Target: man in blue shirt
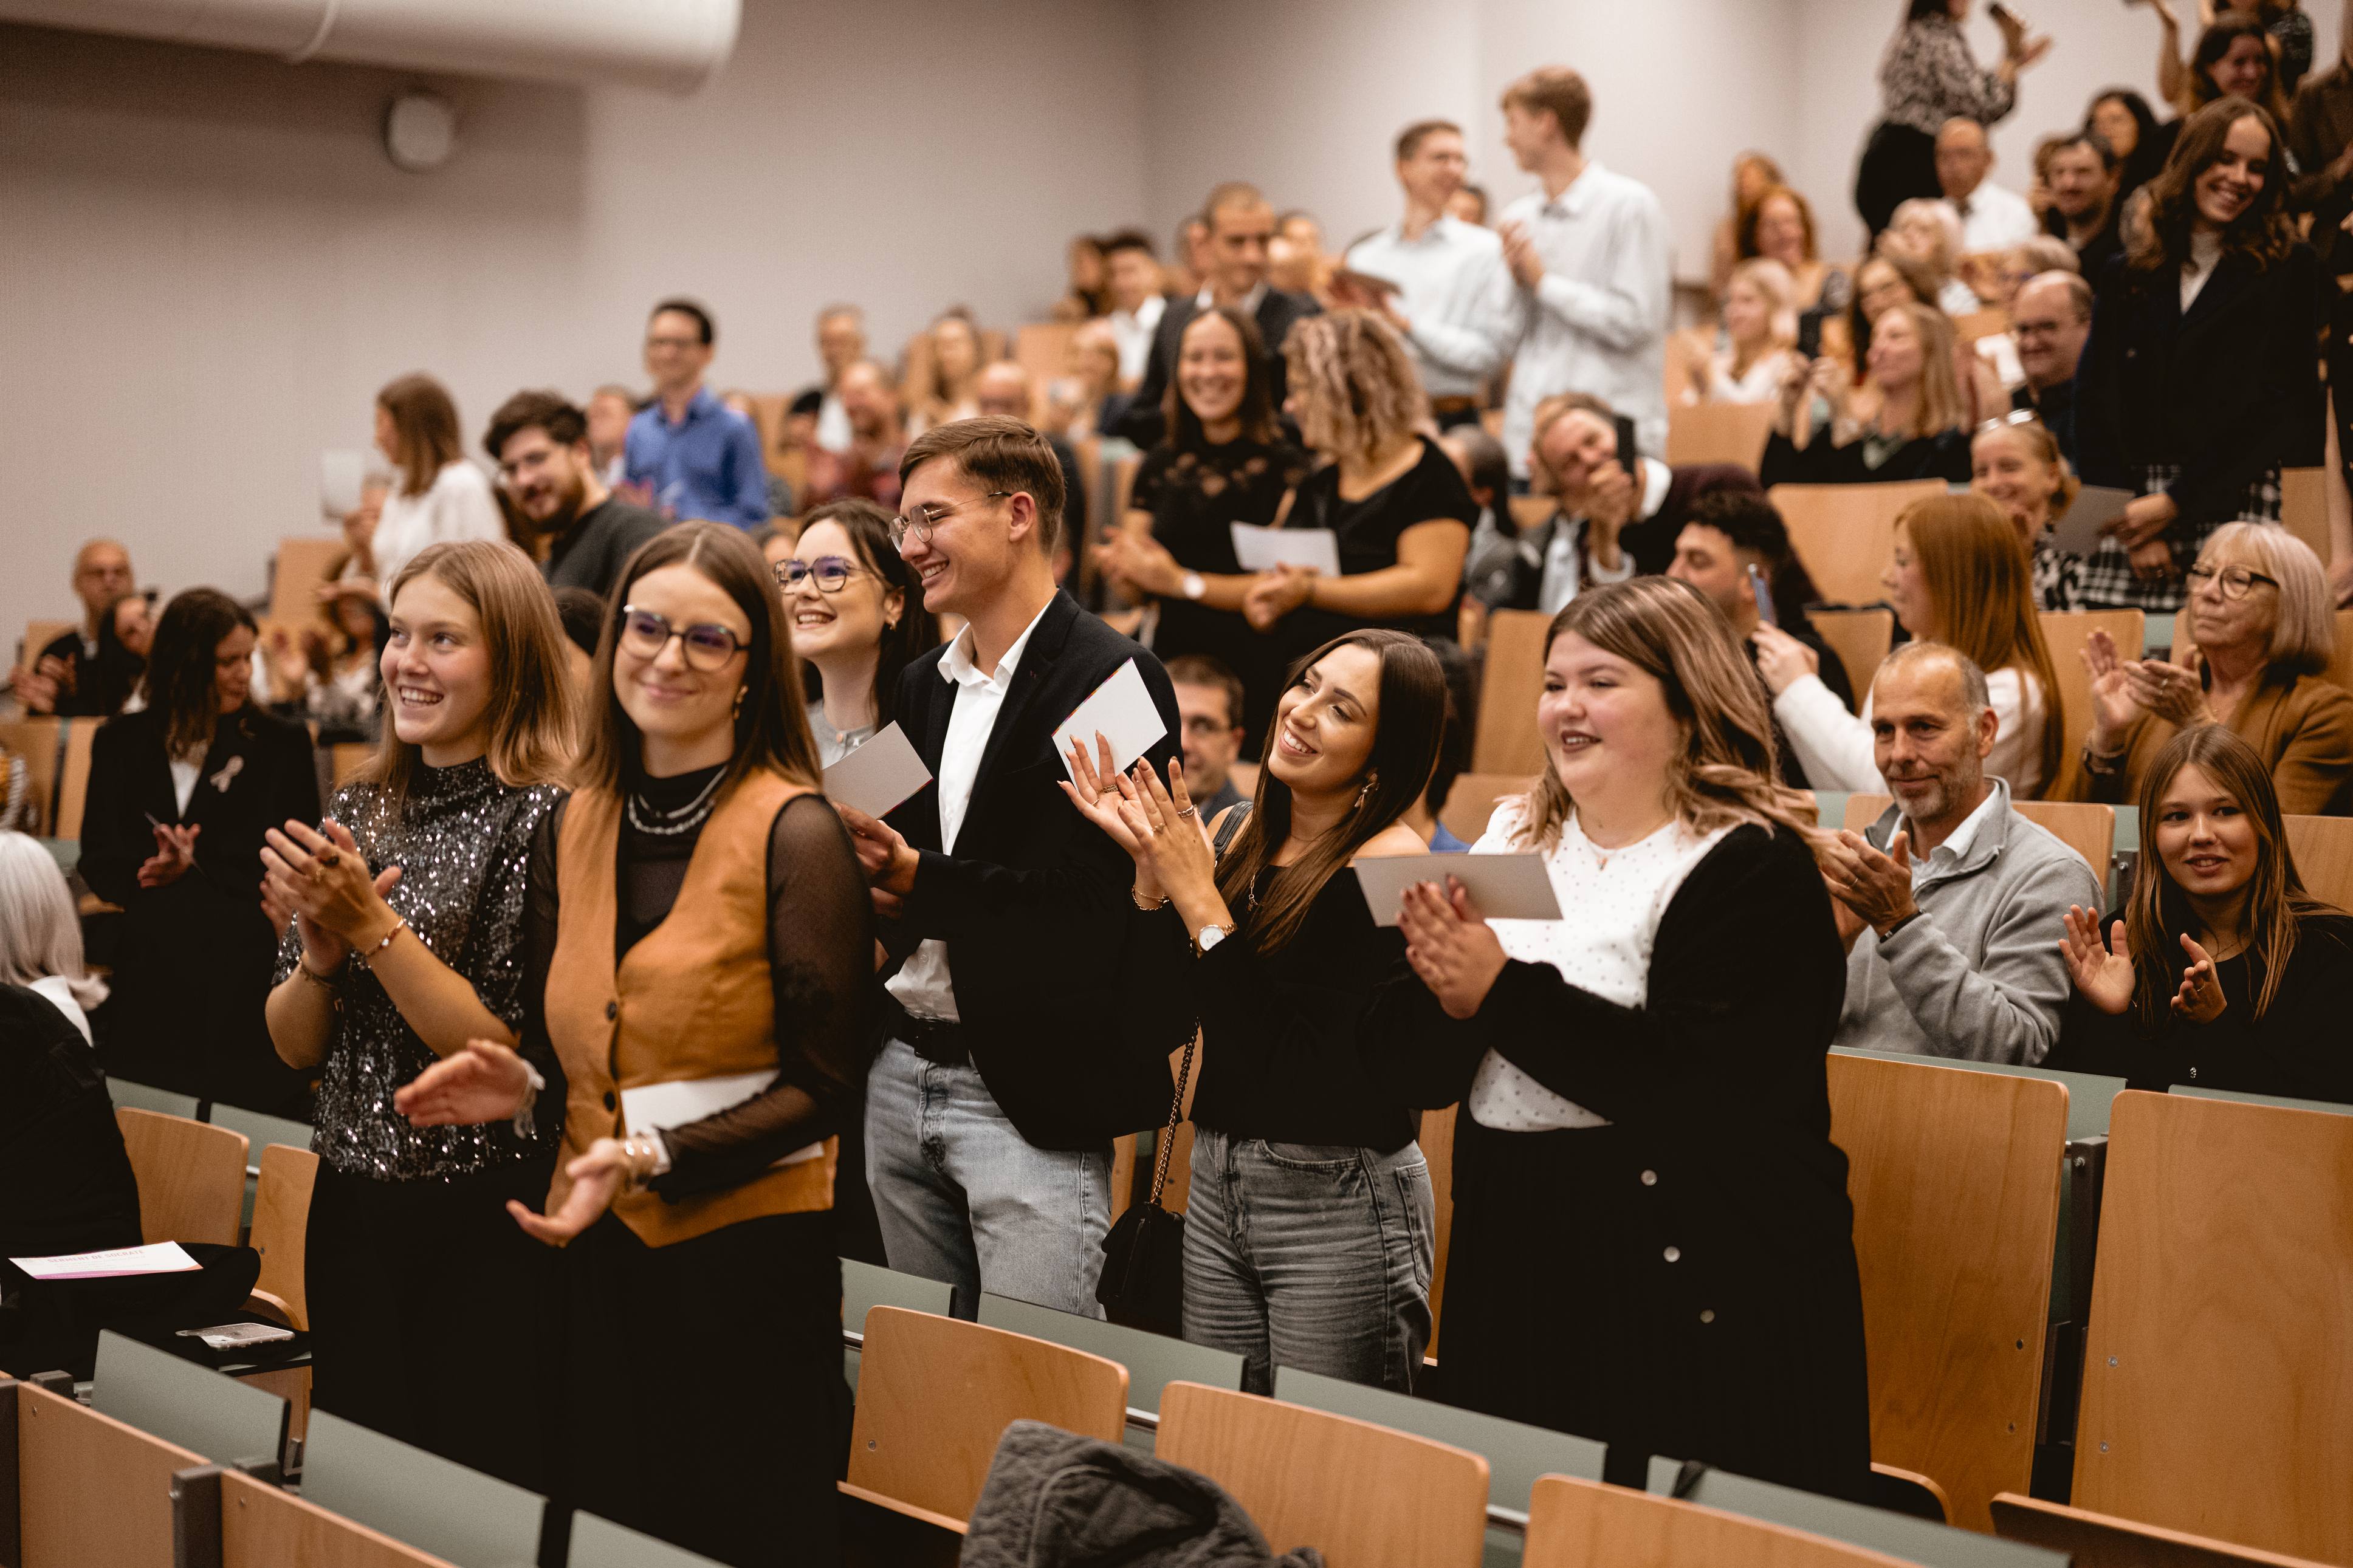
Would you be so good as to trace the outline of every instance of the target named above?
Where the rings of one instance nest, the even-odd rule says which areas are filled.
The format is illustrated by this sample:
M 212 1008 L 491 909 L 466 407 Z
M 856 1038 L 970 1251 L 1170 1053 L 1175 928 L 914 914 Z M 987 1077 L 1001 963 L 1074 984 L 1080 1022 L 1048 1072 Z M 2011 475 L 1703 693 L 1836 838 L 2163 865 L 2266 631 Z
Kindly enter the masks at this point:
M 768 519 L 767 479 L 757 429 L 750 419 L 723 406 L 702 384 L 714 352 L 715 330 L 707 310 L 689 300 L 672 299 L 659 304 L 650 314 L 644 361 L 655 387 L 655 396 L 630 422 L 625 446 L 627 480 L 645 488 L 653 505 L 676 521 L 712 520 L 750 530 Z

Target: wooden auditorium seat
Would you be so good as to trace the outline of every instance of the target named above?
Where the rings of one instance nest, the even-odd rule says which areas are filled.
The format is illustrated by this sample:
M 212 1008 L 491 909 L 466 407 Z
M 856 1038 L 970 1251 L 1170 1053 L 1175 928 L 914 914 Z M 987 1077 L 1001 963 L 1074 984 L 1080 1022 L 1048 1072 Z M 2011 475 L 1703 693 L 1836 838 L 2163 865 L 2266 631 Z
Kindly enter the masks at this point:
M 82 717 L 67 721 L 55 795 L 52 834 L 60 839 L 79 840 L 86 806 L 95 735 L 103 721 L 93 717 Z
M 47 1388 L 0 1377 L 0 1443 L 14 1449 L 13 1469 L 0 1476 L 0 1520 L 13 1520 L 13 1535 L 0 1540 L 0 1552 L 12 1568 L 174 1568 L 171 1489 L 174 1473 L 206 1463 L 206 1458 L 77 1403 L 69 1379 L 58 1373 Z
M 1467 843 L 1474 843 L 1486 832 L 1497 805 L 1507 797 L 1525 794 L 1535 775 L 1529 773 L 1463 773 L 1455 778 L 1440 817 L 1449 830 Z M 1531 730 L 1535 726 L 1532 704 L 1526 720 Z
M 2332 555 L 2327 512 L 2327 474 L 2325 467 L 2284 468 L 2280 472 L 2281 494 L 2281 524 L 2314 551 L 2325 571 Z
M 2113 853 L 2116 824 L 2116 808 L 2103 804 L 2058 801 L 2013 801 L 2012 807 L 2021 816 L 2050 832 L 2081 855 L 2105 887 L 2108 861 Z M 1857 793 L 1848 795 L 1842 826 L 1859 834 L 1877 820 L 1894 802 L 1891 795 Z
M 79 631 L 81 625 L 80 621 L 41 618 L 29 619 L 17 652 L 16 667 L 28 669 L 34 668 L 43 648 L 68 633 Z
M 2058 685 L 2055 710 L 2046 703 L 2046 721 L 2063 725 L 2060 775 L 2044 789 L 2045 797 L 2064 800 L 2076 794 L 2082 773 L 2081 752 L 2092 722 L 2091 678 L 2083 662 L 2083 653 L 2094 628 L 2107 630 L 2121 659 L 2139 659 L 2146 644 L 2147 617 L 2141 610 L 2127 609 L 2083 612 L 2040 612 L 2038 616 Z
M 1745 1568 L 1897 1568 L 1910 1561 L 1795 1529 L 1670 1498 L 1563 1475 L 1547 1475 L 1534 1485 L 1523 1568 L 1616 1568 L 1633 1563 L 1647 1568 L 1715 1568 L 1738 1563 Z
M 1771 402 L 1754 404 L 1715 403 L 1670 406 L 1664 459 L 1671 466 L 1699 464 L 1732 464 L 1757 472 L 1773 425 L 1777 405 Z
M 173 1543 L 180 1564 L 230 1568 L 471 1568 L 427 1553 L 239 1471 L 208 1464 L 181 1470 L 170 1477 Z M 647 1568 L 659 1568 L 661 1559 L 646 1558 Z
M 1476 773 L 1528 776 L 1541 772 L 1546 763 L 1544 746 L 1535 721 L 1535 704 L 1543 689 L 1546 651 L 1545 636 L 1552 618 L 1535 611 L 1498 610 L 1493 614 L 1481 682 L 1471 770 Z
M 1036 397 L 1042 402 L 1049 384 L 1068 373 L 1070 347 L 1084 322 L 1050 322 L 1024 324 L 1018 330 L 1013 357 L 1029 375 Z
M 1895 621 L 1892 609 L 1877 609 L 1810 610 L 1805 614 L 1809 624 L 1839 659 L 1849 679 L 1858 710 L 1870 691 L 1877 669 L 1889 652 Z
M 2308 892 L 2342 909 L 2353 910 L 2353 818 L 2288 815 L 2283 817 L 2286 838 L 2299 878 Z
M 243 1134 L 183 1118 L 118 1106 L 116 1115 L 138 1184 L 143 1241 L 149 1244 L 175 1241 L 237 1246 L 242 1219 L 248 1141 Z
M 2093 1512 L 2015 1493 L 2003 1493 L 1994 1500 L 1992 1509 L 1996 1531 L 2004 1538 L 2023 1541 L 2069 1553 L 2073 1568 L 2323 1568 L 2310 1559 L 2294 1557 Z
M 2323 678 L 2343 688 L 2353 690 L 2353 610 L 2337 610 L 2334 619 L 2334 652 L 2330 664 L 2323 673 Z
M 1881 579 L 1892 559 L 1894 525 L 1898 515 L 1916 500 L 1948 493 L 1943 479 L 1883 483 L 1773 486 L 1767 496 L 1785 521 L 1792 547 L 1826 603 L 1860 606 L 1871 605 L 1882 600 Z
M 281 538 L 273 564 L 271 597 L 267 619 L 296 627 L 315 624 L 322 614 L 315 589 L 325 584 L 350 552 L 350 547 L 339 532 L 323 538 L 313 534 Z

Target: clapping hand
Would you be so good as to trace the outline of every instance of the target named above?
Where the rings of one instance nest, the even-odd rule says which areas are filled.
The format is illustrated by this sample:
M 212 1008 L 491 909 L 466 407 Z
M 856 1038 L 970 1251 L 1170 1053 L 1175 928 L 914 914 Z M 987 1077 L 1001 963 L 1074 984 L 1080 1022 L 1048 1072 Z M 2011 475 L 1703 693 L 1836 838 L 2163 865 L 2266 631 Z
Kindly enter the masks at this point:
M 1089 755 L 1084 741 L 1074 741 L 1069 759 L 1075 782 L 1060 782 L 1060 787 L 1080 814 L 1100 828 L 1145 868 L 1144 847 L 1121 816 L 1122 794 L 1118 786 L 1121 777 L 1107 737 L 1098 730 L 1095 737 L 1100 761 Z M 1139 893 L 1157 898 L 1157 892 L 1138 889 Z
M 530 1074 L 522 1058 L 509 1046 L 491 1040 L 472 1039 L 464 1049 L 435 1063 L 394 1094 L 394 1108 L 415 1126 L 470 1125 L 503 1121 L 515 1115 L 530 1085 Z
M 194 843 L 202 830 L 201 825 L 183 826 L 157 822 L 152 825 L 158 852 L 141 865 L 136 877 L 140 888 L 158 888 L 171 885 L 195 868 Z
M 2208 722 L 2203 687 L 2198 676 L 2185 668 L 2158 660 L 2126 661 L 2120 665 L 2133 702 L 2179 727 L 2186 728 Z
M 1461 1020 L 1475 1016 L 1508 961 L 1500 942 L 1459 881 L 1450 876 L 1445 891 L 1430 882 L 1408 886 L 1403 896 L 1399 923 L 1408 942 L 1408 962 L 1450 1017 Z
M 1908 831 L 1897 831 L 1884 854 L 1873 847 L 1861 834 L 1842 830 L 1817 854 L 1833 897 L 1884 938 L 1894 927 L 1918 912 L 1912 892 Z
M 330 817 L 318 832 L 293 819 L 266 833 L 261 858 L 265 870 L 265 910 L 290 910 L 307 953 L 322 968 L 332 968 L 369 938 L 381 936 L 390 911 L 384 898 L 400 879 L 402 870 L 395 866 L 374 877 L 349 830 Z
M 1314 580 L 1318 574 L 1316 569 L 1281 563 L 1271 571 L 1260 574 L 1245 595 L 1243 612 L 1246 621 L 1256 631 L 1268 634 L 1287 614 L 1307 602 L 1312 595 Z
M 2066 934 L 2061 948 L 2076 990 L 2103 1013 L 2121 1016 L 2131 1005 L 2136 977 L 2128 945 L 2126 921 L 2114 921 L 2106 945 L 2101 942 L 2098 913 L 2071 905 L 2064 917 Z
M 1165 788 L 1147 762 L 1140 761 L 1130 775 L 1116 775 L 1121 796 L 1118 808 L 1125 831 L 1134 844 L 1139 871 L 1173 900 L 1190 925 L 1211 923 L 1209 917 L 1226 913 L 1216 886 L 1216 856 L 1184 781 L 1181 762 L 1171 759 Z
M 2192 963 L 2184 970 L 2182 984 L 2170 1004 L 2174 1013 L 2194 1023 L 2211 1023 L 2221 1016 L 2228 1005 L 2213 962 L 2205 950 L 2186 932 L 2180 938 L 2181 945 Z
M 1514 279 L 1521 288 L 1533 289 L 1540 283 L 1546 273 L 1546 267 L 1525 224 L 1514 219 L 1500 225 L 1498 233 L 1504 243 L 1505 259 Z
M 570 1162 L 565 1169 L 573 1184 L 560 1210 L 543 1216 L 518 1201 L 510 1200 L 506 1208 L 527 1233 L 542 1242 L 561 1247 L 594 1224 L 609 1207 L 630 1167 L 619 1141 L 601 1137 L 585 1153 Z

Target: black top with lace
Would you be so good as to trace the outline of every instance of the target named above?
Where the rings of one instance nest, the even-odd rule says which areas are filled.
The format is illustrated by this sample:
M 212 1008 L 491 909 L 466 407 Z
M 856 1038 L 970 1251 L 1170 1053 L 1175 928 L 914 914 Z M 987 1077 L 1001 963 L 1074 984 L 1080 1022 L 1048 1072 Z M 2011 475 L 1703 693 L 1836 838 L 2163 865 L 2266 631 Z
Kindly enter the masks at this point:
M 800 1148 L 837 1133 L 864 1077 L 873 1045 L 868 1007 L 875 952 L 870 892 L 846 830 L 823 797 L 807 794 L 786 803 L 770 828 L 765 880 L 778 1076 L 765 1091 L 701 1121 L 662 1131 L 672 1170 L 649 1183 L 652 1190 L 670 1199 L 739 1184 Z M 667 917 L 684 882 L 702 826 L 669 837 L 645 833 L 629 825 L 625 814 L 618 845 L 616 963 Z M 560 919 L 556 847 L 565 811 L 551 813 L 533 841 L 524 926 L 531 1003 L 522 1027 L 526 1053 L 536 1061 L 552 1062 L 543 1006 Z M 626 784 L 657 812 L 676 812 L 695 799 L 719 769 Z M 560 1068 L 539 1101 L 563 1103 Z M 681 991 L 692 986 L 693 975 L 675 980 Z

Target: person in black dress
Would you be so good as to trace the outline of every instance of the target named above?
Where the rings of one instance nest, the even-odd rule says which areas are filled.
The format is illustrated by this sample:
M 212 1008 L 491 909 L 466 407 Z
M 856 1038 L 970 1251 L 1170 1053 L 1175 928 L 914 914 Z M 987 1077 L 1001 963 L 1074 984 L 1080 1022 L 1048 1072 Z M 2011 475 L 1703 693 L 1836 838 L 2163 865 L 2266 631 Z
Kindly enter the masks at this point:
M 1282 517 L 1312 463 L 1307 454 L 1283 438 L 1271 404 L 1268 363 L 1254 322 L 1243 310 L 1219 306 L 1202 311 L 1183 330 L 1176 370 L 1165 398 L 1169 437 L 1144 457 L 1120 528 L 1100 550 L 1101 569 L 1133 598 L 1156 600 L 1158 617 L 1150 645 L 1163 661 L 1192 654 L 1216 658 L 1243 680 L 1245 746 L 1254 747 L 1263 739 L 1283 678 L 1282 661 L 1271 638 L 1250 626 L 1241 614 L 1245 596 L 1257 578 L 1239 564 L 1231 531 L 1233 523 L 1266 527 Z
M 2076 992 L 2048 1065 L 2126 1078 L 2129 1087 L 2162 1092 L 2174 1084 L 2336 1101 L 2353 1101 L 2353 1050 L 2347 1049 L 2344 1021 L 2353 1015 L 2353 916 L 2306 893 L 2286 838 L 2271 772 L 2257 751 L 2221 724 L 2187 729 L 2166 744 L 2142 784 L 2138 803 L 2145 843 L 2126 910 L 2111 918 L 2105 942 L 2094 912 L 2071 907 L 2063 942 Z
M 1463 564 L 1479 511 L 1460 472 L 1441 447 L 1419 432 L 1429 409 L 1411 360 L 1397 334 L 1378 316 L 1348 309 L 1310 319 L 1294 326 L 1285 346 L 1293 398 L 1304 440 L 1324 464 L 1302 486 L 1286 528 L 1328 530 L 1335 535 L 1338 575 L 1284 565 L 1261 574 L 1245 597 L 1244 615 L 1253 627 L 1271 632 L 1286 664 L 1352 629 L 1386 626 L 1428 639 L 1456 637 Z
M 213 589 L 193 588 L 173 598 L 157 622 L 142 687 L 146 707 L 107 721 L 94 738 L 79 869 L 95 893 L 123 907 L 111 997 L 99 1018 L 109 1063 L 128 1078 L 267 1111 L 303 1099 L 303 1082 L 272 1051 L 263 1015 L 276 949 L 276 918 L 264 908 L 260 856 L 265 831 L 290 818 L 315 821 L 319 813 L 317 775 L 308 731 L 250 702 L 255 620 L 237 602 Z
M 1535 719 L 1546 742 L 1546 769 L 1526 796 L 1504 801 L 1473 853 L 1542 854 L 1563 918 L 1488 923 L 1456 885 L 1409 889 L 1403 924 L 1409 966 L 1377 991 L 1364 1033 L 1375 1081 L 1411 1106 L 1459 1101 L 1440 1389 L 1451 1403 L 1609 1443 L 1609 1479 L 1640 1486 L 1646 1457 L 1665 1456 L 1858 1500 L 1872 1476 L 1863 1326 L 1845 1156 L 1831 1140 L 1825 1061 L 1845 990 L 1843 953 L 1811 849 L 1812 811 L 1778 781 L 1764 694 L 1715 609 L 1687 584 L 1643 576 L 1581 593 L 1552 622 Z

